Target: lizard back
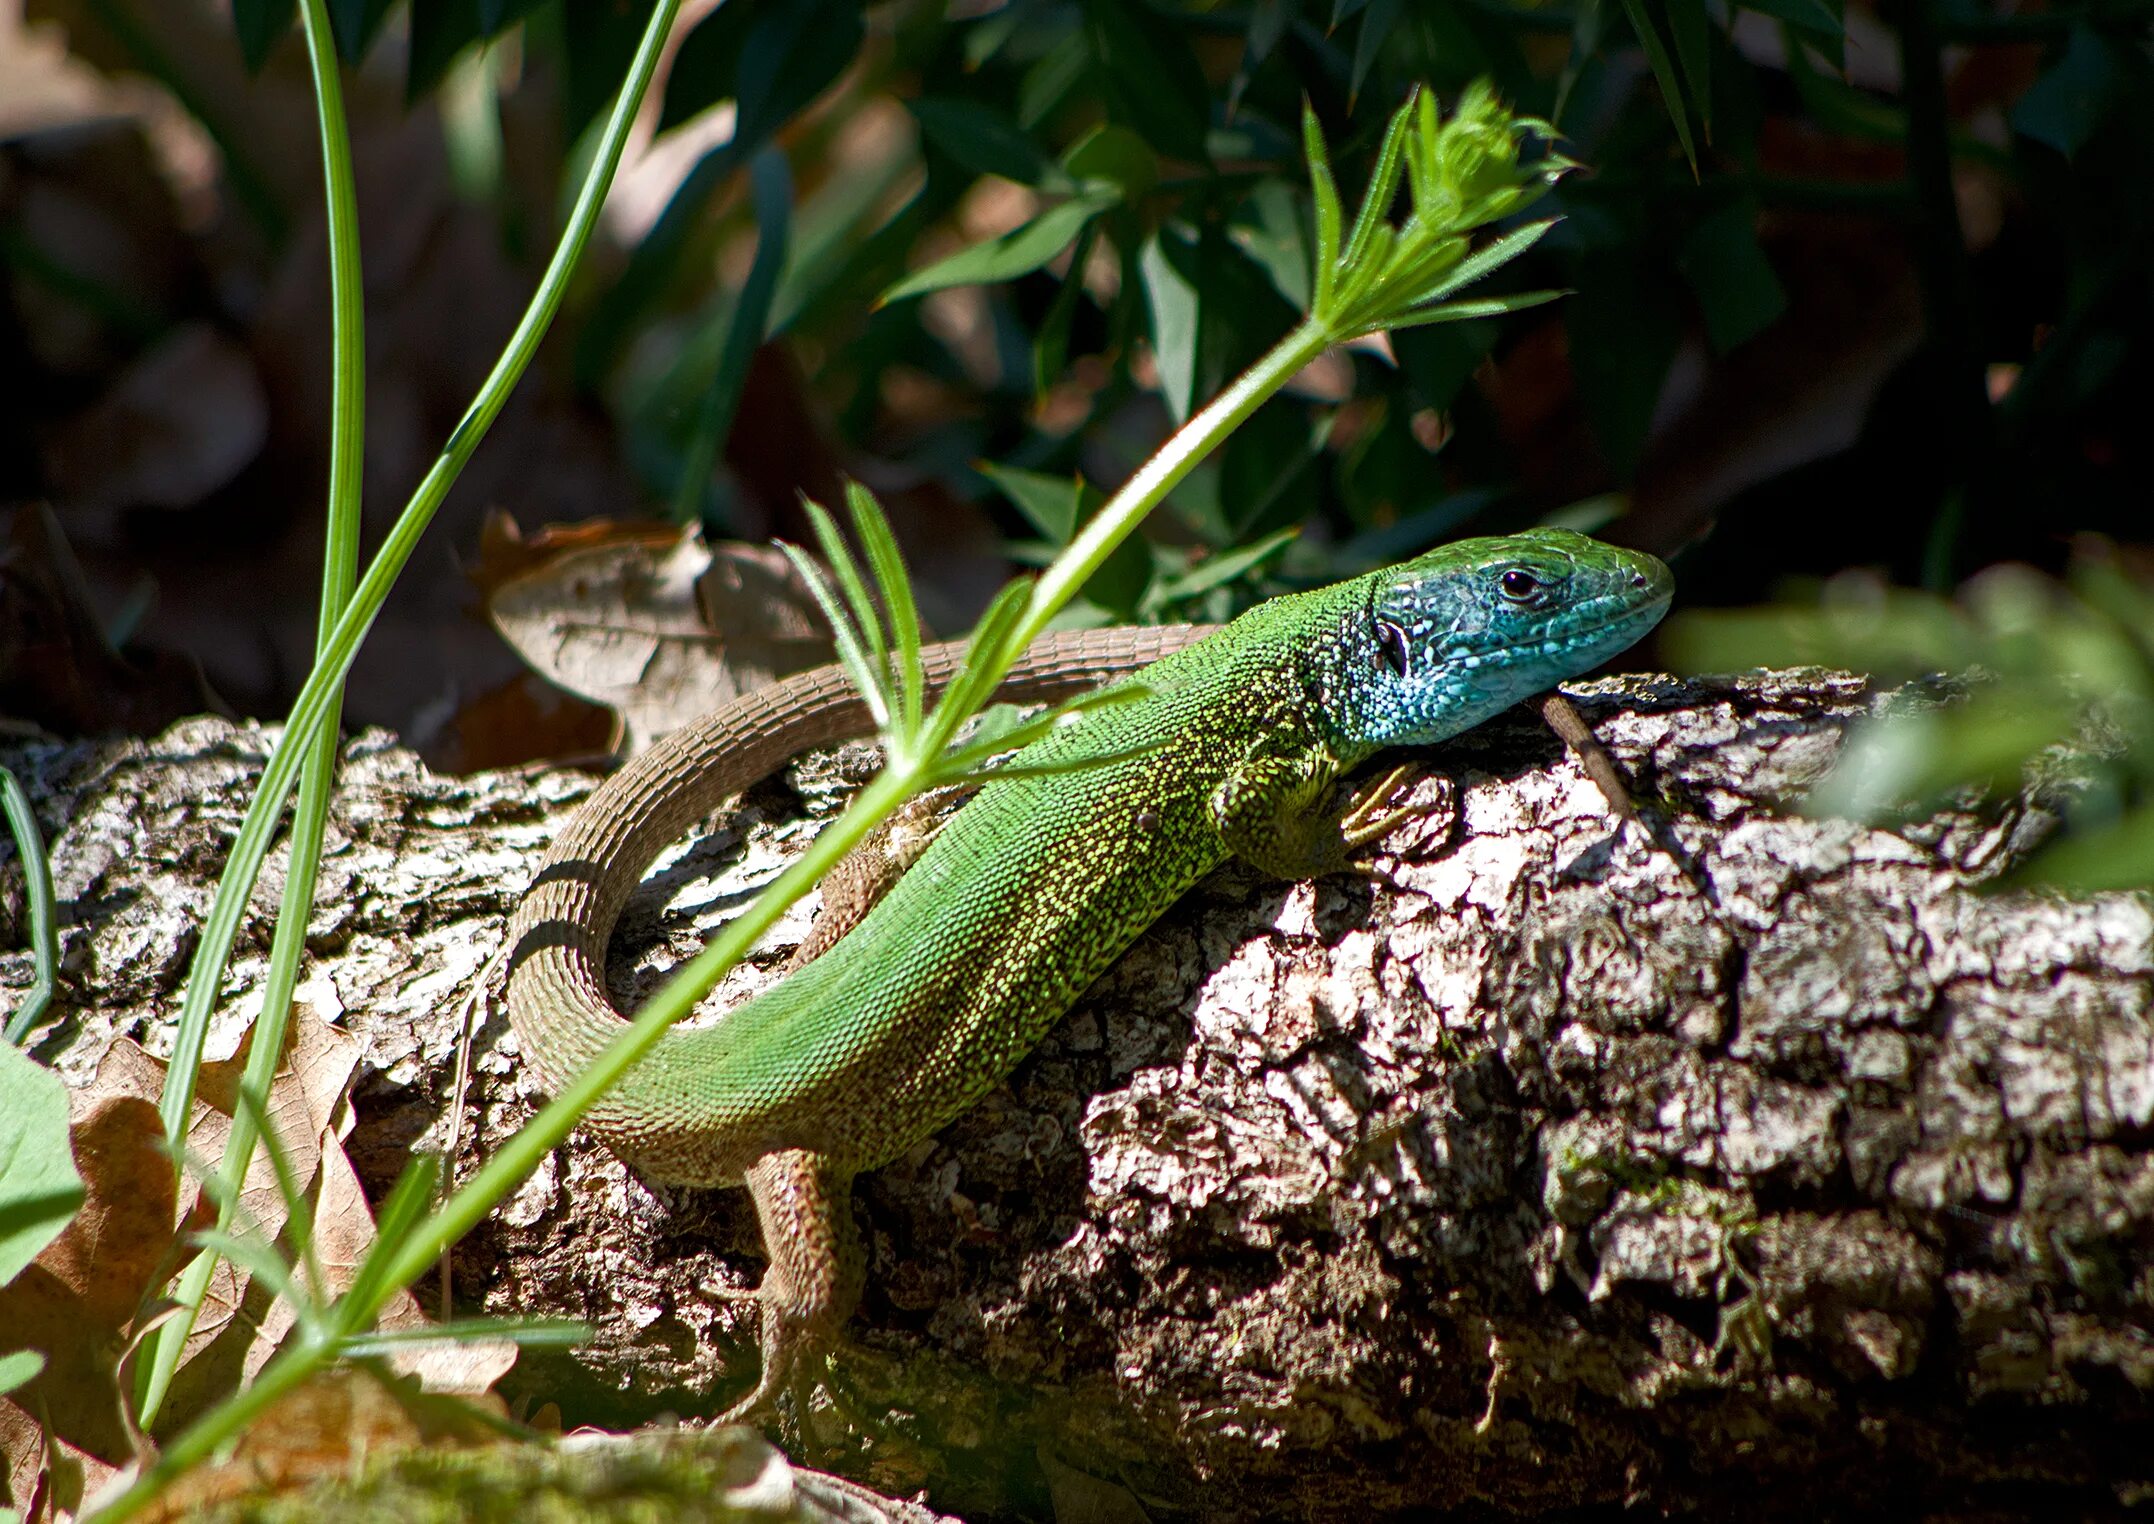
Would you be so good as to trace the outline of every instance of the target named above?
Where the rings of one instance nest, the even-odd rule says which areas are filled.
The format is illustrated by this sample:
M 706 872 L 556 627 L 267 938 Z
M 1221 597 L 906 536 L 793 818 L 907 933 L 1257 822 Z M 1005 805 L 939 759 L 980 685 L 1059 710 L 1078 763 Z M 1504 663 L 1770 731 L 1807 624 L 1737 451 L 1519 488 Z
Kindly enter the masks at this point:
M 875 1168 L 949 1121 L 1010 1070 L 1070 1004 L 1167 908 L 1228 855 L 1210 815 L 1210 796 L 1259 732 L 1306 723 L 1310 695 L 1293 655 L 1346 601 L 1336 588 L 1264 605 L 1245 621 L 1145 669 L 1146 699 L 1100 709 L 1021 752 L 1013 763 L 1035 765 L 1104 758 L 1076 771 L 991 781 L 943 826 L 921 858 L 829 953 L 709 1025 L 676 1030 L 589 1115 L 590 1124 L 653 1176 L 699 1183 L 728 1183 L 764 1152 L 809 1146 L 848 1170 Z

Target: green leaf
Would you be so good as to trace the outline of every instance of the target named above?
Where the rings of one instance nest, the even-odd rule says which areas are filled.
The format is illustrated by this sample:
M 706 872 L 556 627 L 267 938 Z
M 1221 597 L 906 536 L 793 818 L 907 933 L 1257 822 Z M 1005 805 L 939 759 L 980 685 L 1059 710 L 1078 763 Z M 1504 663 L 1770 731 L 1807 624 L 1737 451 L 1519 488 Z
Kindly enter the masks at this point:
M 623 4 L 572 2 L 561 6 L 563 87 L 562 104 L 564 139 L 573 143 L 611 102 L 629 65 L 655 0 L 633 0 Z
M 1669 54 L 1646 12 L 1642 0 L 1624 0 L 1625 9 L 1664 99 L 1675 133 L 1695 176 L 1698 160 L 1690 129 L 1683 95 Z
M 233 0 L 232 15 L 245 66 L 250 74 L 259 72 L 269 53 L 291 28 L 296 15 L 296 0 Z
M 813 499 L 804 499 L 803 506 L 809 517 L 824 558 L 843 593 L 849 618 L 842 621 L 832 617 L 833 632 L 842 648 L 846 645 L 848 628 L 856 644 L 864 643 L 862 652 L 850 665 L 867 665 L 875 681 L 860 686 L 880 691 L 885 701 L 876 716 L 879 725 L 885 725 L 896 710 L 894 690 L 889 686 L 887 629 L 871 596 L 857 559 L 829 512 Z M 829 600 L 824 600 L 826 613 L 830 612 Z
M 1349 78 L 1349 97 L 1357 98 L 1386 41 L 1393 34 L 1403 6 L 1403 0 L 1364 0 L 1366 11 L 1359 28 Z
M 1825 0 L 1740 0 L 1741 8 L 1772 17 L 1815 37 L 1836 40 L 1844 39 L 1845 23 L 1839 3 L 1828 4 Z
M 1207 162 L 1206 137 L 1210 124 L 1210 91 L 1187 34 L 1140 0 L 1083 0 L 1082 6 L 1094 77 L 1111 119 L 1129 127 L 1162 153 L 1193 162 Z
M 414 1152 L 376 1211 L 375 1238 L 339 1305 L 369 1306 L 388 1294 L 384 1283 L 399 1250 L 427 1212 L 439 1182 L 441 1168 L 439 1155 Z
M 2062 54 L 2028 89 L 2011 111 L 2010 120 L 2015 131 L 2055 150 L 2067 160 L 2075 158 L 2116 103 L 2125 78 L 2107 42 L 2086 25 L 2073 26 Z
M 665 132 L 729 98 L 737 104 L 732 147 L 736 158 L 752 152 L 835 81 L 857 53 L 865 32 L 859 9 L 851 0 L 803 0 L 780 7 L 722 4 L 682 41 L 667 82 L 658 131 Z
M 473 1317 L 441 1323 L 377 1331 L 348 1337 L 339 1346 L 342 1355 L 354 1358 L 388 1354 L 446 1343 L 504 1341 L 529 1349 L 567 1348 L 590 1341 L 590 1326 L 570 1319 L 495 1317 Z
M 1020 750 L 1092 713 L 1146 701 L 1153 691 L 1136 681 L 1127 681 L 1079 695 L 1047 712 L 1025 719 L 981 727 L 981 732 L 940 760 L 931 787 L 962 786 L 998 780 L 1058 776 L 1158 751 L 1168 741 L 1156 740 L 1105 753 L 1094 753 L 1044 764 L 988 766 L 994 757 Z
M 1349 268 L 1381 263 L 1381 256 L 1373 260 L 1369 257 L 1384 234 L 1391 231 L 1388 217 L 1405 164 L 1406 147 L 1419 95 L 1395 112 L 1389 123 L 1372 176 L 1341 258 Z
M 1109 123 L 1094 128 L 1069 149 L 1061 163 L 1071 178 L 1082 184 L 1111 188 L 1124 201 L 1134 201 L 1150 193 L 1159 181 L 1158 157 L 1143 139 L 1129 129 Z
M 1161 606 L 1193 598 L 1245 576 L 1277 557 L 1300 536 L 1299 525 L 1290 525 L 1242 547 L 1207 557 L 1185 572 L 1162 580 L 1153 587 L 1148 603 Z
M 920 623 L 912 588 L 897 542 L 878 500 L 856 481 L 847 481 L 847 501 L 855 532 L 869 561 L 898 656 L 896 672 L 900 698 L 901 734 L 917 735 L 922 713 L 922 673 L 920 657 Z
M 1855 728 L 1834 767 L 1802 805 L 1804 815 L 1873 821 L 1936 805 L 1949 793 L 1972 782 L 1985 787 L 2009 786 L 2035 752 L 2067 735 L 2078 713 L 2075 704 L 2037 701 L 2014 684 L 1945 708 L 1900 709 Z
M 1310 305 L 1311 310 L 1321 312 L 1332 309 L 1337 265 L 1340 256 L 1343 216 L 1341 204 L 1328 163 L 1328 154 L 1314 109 L 1305 101 L 1303 115 L 1304 146 L 1310 172 L 1316 224 L 1316 249 L 1314 263 L 1314 293 Z
M 1198 383 L 1198 348 L 1202 327 L 1204 286 L 1197 277 L 1195 251 L 1170 230 L 1162 229 L 1144 243 L 1138 260 L 1151 317 L 1151 348 L 1163 399 L 1177 426 L 1188 418 Z
M 1056 549 L 1066 545 L 1106 499 L 1082 480 L 1049 475 L 982 461 L 975 466 Z M 1125 617 L 1135 613 L 1151 575 L 1150 553 L 1144 540 L 1133 537 L 1117 547 L 1084 584 L 1084 596 L 1102 607 Z
M 257 1234 L 232 1234 L 211 1229 L 193 1234 L 193 1244 L 245 1270 L 251 1279 L 289 1305 L 303 1321 L 311 1321 L 315 1311 L 302 1294 L 289 1265 L 273 1243 Z
M 1685 241 L 1676 263 L 1698 300 L 1712 346 L 1721 354 L 1734 349 L 1770 325 L 1787 309 L 1787 294 L 1755 237 L 1756 204 L 1750 198 L 1741 198 L 1702 220 Z
M 1264 61 L 1284 37 L 1298 10 L 1298 0 L 1257 0 L 1250 11 L 1245 36 L 1244 52 L 1240 67 L 1244 78 Z
M 22 1045 L 46 1019 L 56 990 L 59 956 L 50 861 L 32 804 L 12 770 L 0 764 L 0 815 L 15 851 L 23 882 L 23 909 L 19 914 L 17 940 L 26 943 L 31 954 L 31 980 L 6 1018 L 0 1040 L 12 1045 Z
M 361 62 L 386 16 L 395 4 L 395 0 L 325 0 L 339 54 L 346 63 L 355 66 Z
M 482 34 L 478 0 L 411 0 L 406 85 L 406 102 L 418 101 L 439 82 L 459 53 Z
M 1087 226 L 1079 237 L 1070 262 L 1069 271 L 1033 338 L 1033 376 L 1035 392 L 1044 395 L 1060 377 L 1067 361 L 1069 337 L 1079 301 L 1085 292 L 1083 273 L 1099 233 L 1098 223 Z
M 907 103 L 929 144 L 972 174 L 997 176 L 1020 184 L 1037 185 L 1052 171 L 1052 159 L 1035 141 L 1002 112 L 982 102 L 954 97 L 927 97 Z
M 1266 179 L 1253 189 L 1238 208 L 1230 224 L 1232 235 L 1246 256 L 1264 272 L 1274 289 L 1296 311 L 1306 311 L 1311 301 L 1310 278 L 1314 260 L 1313 251 L 1300 210 L 1300 199 L 1294 188 L 1281 179 Z
M 1670 36 L 1706 140 L 1711 142 L 1712 130 L 1709 21 L 1704 0 L 1665 0 Z
M 1025 72 L 1019 81 L 1015 105 L 1018 123 L 1028 129 L 1039 128 L 1066 106 L 1091 68 L 1089 49 L 1079 44 L 1074 27 L 1068 41 L 1047 47 Z
M 1402 329 L 1496 317 L 1555 301 L 1571 293 L 1561 289 L 1540 289 L 1494 297 L 1457 300 L 1412 309 L 1408 314 L 1394 321 L 1392 327 Z
M 2154 888 L 2154 805 L 2142 805 L 2103 830 L 2068 836 L 2051 844 L 2008 878 L 2012 886 L 2042 884 L 2075 894 Z
M 495 37 L 536 8 L 542 0 L 412 0 L 406 86 L 407 101 L 417 101 L 437 86 L 463 49 L 481 39 Z
M 958 717 L 949 730 L 986 704 L 991 686 L 987 675 L 1002 655 L 1026 609 L 1034 585 L 1028 577 L 1018 577 L 1005 584 L 976 623 L 968 639 L 963 661 L 935 711 L 938 723 L 945 723 L 947 715 Z
M 949 286 L 996 283 L 1010 280 L 1046 265 L 1072 243 L 1093 218 L 1112 203 L 1112 198 L 1097 193 L 1075 197 L 1044 211 L 1016 229 L 935 262 L 889 287 L 878 299 L 879 306 Z
M 674 507 L 674 521 L 685 524 L 700 521 L 713 467 L 732 428 L 755 354 L 770 333 L 770 313 L 780 277 L 786 267 L 792 199 L 791 175 L 783 153 L 772 146 L 757 152 L 751 166 L 753 204 L 757 223 L 757 244 L 751 267 L 730 314 L 723 343 L 698 407 L 694 430 L 684 448 Z
M 0 1354 L 0 1397 L 19 1389 L 37 1376 L 45 1366 L 45 1356 L 37 1351 L 24 1349 Z
M 1077 479 L 1036 472 L 981 460 L 975 466 L 1050 544 L 1058 549 L 1069 542 L 1078 527 L 1082 487 Z
M 1207 537 L 1222 550 L 1285 526 L 1301 526 L 1318 510 L 1318 482 L 1315 470 L 1337 418 L 1337 410 L 1323 409 L 1313 417 L 1305 404 L 1295 399 L 1274 398 L 1219 451 L 1217 527 Z
M 69 1132 L 67 1089 L 58 1076 L 10 1044 L 0 1044 L 0 1287 L 12 1282 L 75 1216 L 84 1199 L 84 1187 L 73 1160 Z
M 1788 42 L 1788 73 L 1804 108 L 1824 130 L 1874 142 L 1905 143 L 1908 117 L 1903 107 L 1860 91 L 1844 80 L 1819 72 L 1802 45 L 1790 35 Z
M 1521 255 L 1541 240 L 1556 225 L 1551 219 L 1515 228 L 1468 255 L 1452 268 L 1438 284 L 1412 298 L 1415 303 L 1438 301 L 1486 276 Z

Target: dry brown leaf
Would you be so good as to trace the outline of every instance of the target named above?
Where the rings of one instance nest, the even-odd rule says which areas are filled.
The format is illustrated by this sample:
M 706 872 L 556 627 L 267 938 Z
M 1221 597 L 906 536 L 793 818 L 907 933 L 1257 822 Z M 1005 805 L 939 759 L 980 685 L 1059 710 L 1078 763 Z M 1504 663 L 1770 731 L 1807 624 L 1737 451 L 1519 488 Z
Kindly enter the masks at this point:
M 162 1121 L 154 1104 L 133 1097 L 113 1096 L 89 1103 L 69 1128 L 76 1164 L 85 1179 L 87 1194 L 83 1208 L 38 1261 L 80 1297 L 84 1314 L 97 1324 L 115 1330 L 132 1317 L 170 1251 L 175 1232 L 176 1170 L 165 1150 Z
M 489 520 L 484 558 L 475 576 L 496 629 L 539 673 L 570 691 L 612 708 L 620 716 L 625 750 L 632 753 L 737 694 L 829 659 L 831 647 L 810 594 L 782 555 L 770 547 L 705 542 L 699 531 L 645 523 L 586 524 L 524 536 L 505 514 Z
M 87 1199 L 80 1213 L 17 1279 L 0 1290 L 0 1328 L 7 1329 L 9 1343 L 44 1352 L 48 1364 L 36 1378 L 0 1402 L 45 1424 L 64 1441 L 114 1465 L 131 1457 L 133 1447 L 121 1406 L 115 1371 L 128 1342 L 125 1330 L 166 1264 L 174 1236 L 175 1171 L 164 1151 L 162 1122 L 154 1105 L 135 1096 L 119 1095 L 78 1102 L 70 1134 L 76 1165 L 84 1180 Z M 23 1427 L 11 1423 L 8 1472 L 18 1478 L 44 1456 L 41 1441 L 22 1454 Z
M 106 637 L 72 552 L 56 518 L 41 503 L 15 507 L 8 515 L 0 545 L 0 713 L 65 734 L 107 731 L 155 732 L 181 715 L 216 707 L 192 661 L 172 653 L 142 657 L 113 650 Z
M 571 760 L 603 757 L 611 750 L 617 727 L 612 711 L 562 691 L 531 671 L 524 671 L 460 707 L 430 758 L 442 771 L 455 774 L 512 768 L 536 758 Z
M 0 1443 L 13 1498 L 28 1498 L 54 1454 L 65 1464 L 56 1486 L 79 1498 L 86 1464 L 94 1474 L 128 1460 L 133 1451 L 116 1374 L 144 1299 L 173 1270 L 182 1212 L 198 1225 L 211 1219 L 209 1208 L 177 1185 L 155 1103 L 166 1067 L 130 1041 L 110 1048 L 91 1086 L 78 1096 L 73 1136 L 89 1199 L 79 1217 L 16 1282 L 0 1291 L 0 1325 L 49 1357 L 47 1371 L 0 1406 Z M 368 1202 L 339 1141 L 352 1125 L 346 1093 L 357 1059 L 353 1040 L 300 1007 L 269 1097 L 267 1116 L 308 1199 L 322 1298 L 343 1292 L 376 1237 Z M 295 1310 L 228 1264 L 214 1276 L 159 1422 L 175 1428 L 256 1374 L 294 1326 Z M 482 1393 L 515 1363 L 515 1347 L 498 1340 L 417 1350 L 393 1363 L 428 1392 Z M 245 1048 L 230 1059 L 204 1067 L 188 1139 L 189 1152 L 206 1162 L 222 1156 Z M 288 1212 L 267 1159 L 259 1155 L 243 1189 L 244 1231 L 275 1236 L 283 1232 Z M 371 1399 L 315 1394 L 320 1401 L 359 1406 L 339 1420 L 360 1450 L 373 1441 Z M 425 1319 L 409 1294 L 398 1294 L 379 1320 L 384 1329 L 420 1327 Z M 318 1405 L 291 1408 L 302 1428 L 322 1411 Z M 47 1447 L 47 1424 L 59 1447 Z
M 117 1468 L 48 1431 L 35 1416 L 8 1401 L 0 1400 L 0 1507 L 12 1507 L 26 1518 L 71 1516 L 80 1512 L 84 1497 L 105 1485 L 117 1472 Z
M 521 1350 L 511 1341 L 499 1339 L 449 1340 L 407 1348 L 389 1356 L 388 1364 L 397 1374 L 414 1378 L 427 1392 L 475 1397 L 489 1392 L 515 1365 Z
M 343 1290 L 375 1237 L 370 1209 L 340 1141 L 352 1126 L 346 1093 L 359 1056 L 356 1041 L 300 1006 L 295 1013 L 284 1061 L 275 1073 L 265 1110 L 313 1215 L 312 1240 L 325 1284 L 317 1294 L 332 1296 Z M 294 1312 L 232 1264 L 220 1264 L 208 1287 L 162 1420 L 178 1423 L 262 1367 L 292 1326 Z M 221 1158 L 229 1135 L 232 1105 L 248 1053 L 245 1044 L 231 1059 L 204 1065 L 187 1137 L 188 1155 L 207 1164 Z M 112 1045 L 77 1106 L 111 1105 L 123 1100 L 155 1117 L 154 1101 L 164 1083 L 165 1065 L 125 1039 Z M 288 1213 L 269 1158 L 259 1151 L 241 1188 L 242 1230 L 275 1238 L 284 1231 Z M 181 1217 L 204 1226 L 214 1215 L 190 1190 L 176 1196 L 169 1188 L 162 1204 L 164 1243 L 169 1245 Z M 114 1287 L 101 1304 L 116 1309 L 108 1326 L 114 1340 L 142 1294 Z M 400 1296 L 382 1319 L 386 1327 L 421 1322 L 416 1303 Z M 99 1228 L 94 1195 L 81 1220 L 106 1235 L 96 1250 L 101 1263 L 109 1254 L 114 1228 Z
M 148 507 L 189 509 L 232 482 L 261 452 L 268 439 L 269 409 L 263 382 L 247 349 L 200 322 L 181 328 L 133 361 L 97 402 L 68 421 L 47 444 L 44 463 L 57 495 L 75 512 Z

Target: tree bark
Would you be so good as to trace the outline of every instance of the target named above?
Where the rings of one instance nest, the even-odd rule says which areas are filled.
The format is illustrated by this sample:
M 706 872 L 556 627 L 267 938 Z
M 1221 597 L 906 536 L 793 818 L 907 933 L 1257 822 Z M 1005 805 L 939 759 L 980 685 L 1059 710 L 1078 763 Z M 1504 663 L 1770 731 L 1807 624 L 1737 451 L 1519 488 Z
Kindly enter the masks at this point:
M 1896 831 L 1800 818 L 1793 807 L 1875 699 L 1858 679 L 1805 672 L 1738 681 L 1620 680 L 1575 691 L 1645 804 L 1645 824 L 1617 827 L 1577 765 L 1533 723 L 1513 718 L 1430 754 L 1429 817 L 1394 840 L 1375 878 L 1283 886 L 1230 866 L 1154 927 L 984 1103 L 857 1191 L 872 1250 L 869 1292 L 837 1374 L 870 1428 L 834 1467 L 961 1514 L 1352 1519 L 1446 1509 L 1524 1516 L 1623 1504 L 1716 1516 L 2120 1514 L 2154 1493 L 2154 912 L 2147 897 L 1983 892 L 2042 831 L 2036 804 L 1951 811 Z M 444 1147 L 466 995 L 546 839 L 591 785 L 571 769 L 442 779 L 378 733 L 348 746 L 302 997 L 366 1044 L 353 1158 L 378 1189 L 413 1147 Z M 571 1423 L 714 1413 L 753 1376 L 751 1311 L 710 1293 L 761 1273 L 744 1195 L 649 1189 L 579 1136 L 459 1251 L 457 1296 L 466 1309 L 588 1318 L 595 1342 L 511 1373 L 511 1398 L 559 1403 Z M 114 1035 L 160 1047 L 264 734 L 203 719 L 144 743 L 10 746 L 52 837 L 64 926 L 63 1027 L 39 1051 L 79 1081 Z M 646 884 L 615 947 L 617 994 L 632 1003 L 795 848 L 859 762 L 840 754 L 770 784 Z M 459 1172 L 531 1112 L 507 1025 L 496 1011 L 477 1024 Z M 266 964 L 268 884 L 245 931 L 219 1036 L 229 1049 Z M 776 976 L 778 945 L 714 996 L 716 1010 Z M 0 986 L 28 984 L 27 955 L 5 952 Z

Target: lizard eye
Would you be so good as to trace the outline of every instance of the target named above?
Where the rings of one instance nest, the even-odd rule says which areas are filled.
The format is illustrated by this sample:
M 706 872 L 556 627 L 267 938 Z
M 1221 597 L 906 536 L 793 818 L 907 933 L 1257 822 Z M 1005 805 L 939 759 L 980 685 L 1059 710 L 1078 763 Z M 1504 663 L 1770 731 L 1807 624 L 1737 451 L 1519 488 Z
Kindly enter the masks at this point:
M 1379 656 L 1396 677 L 1404 678 L 1407 674 L 1409 663 L 1408 639 L 1402 628 L 1388 620 L 1379 619 L 1374 626 Z
M 1529 602 L 1541 590 L 1543 583 L 1532 573 L 1520 568 L 1512 568 L 1504 572 L 1499 579 L 1499 589 L 1503 597 L 1510 602 L 1521 604 Z

